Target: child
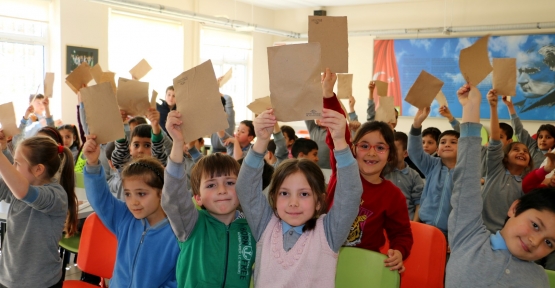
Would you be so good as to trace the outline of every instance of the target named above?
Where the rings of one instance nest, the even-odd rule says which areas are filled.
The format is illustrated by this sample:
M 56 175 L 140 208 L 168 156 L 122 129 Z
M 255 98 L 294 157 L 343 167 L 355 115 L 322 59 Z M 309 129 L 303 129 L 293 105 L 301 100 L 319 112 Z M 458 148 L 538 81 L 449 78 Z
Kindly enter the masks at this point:
M 337 166 L 340 175 L 337 196 L 337 203 L 326 216 L 325 184 L 324 177 L 319 167 L 313 161 L 289 159 L 283 162 L 275 171 L 269 191 L 269 204 L 262 194 L 261 181 L 263 158 L 276 119 L 271 109 L 263 112 L 255 120 L 255 127 L 258 138 L 242 165 L 237 182 L 237 192 L 241 203 L 249 203 L 243 205 L 244 212 L 257 242 L 257 248 L 254 284 L 260 288 L 268 285 L 276 287 L 335 287 L 335 276 L 338 252 L 349 231 L 349 225 L 355 219 L 362 189 L 361 183 L 358 176 L 356 163 L 344 138 L 346 122 L 342 115 L 334 111 L 325 109 L 320 124 L 329 129 L 336 148 L 334 152 L 338 159 Z
M 508 101 L 506 96 L 503 96 L 502 98 L 509 111 L 512 125 L 520 142 L 524 143 L 528 148 L 532 157 L 534 165 L 533 168 L 539 168 L 545 158 L 545 154 L 549 150 L 555 148 L 555 126 L 548 124 L 544 124 L 540 126 L 537 132 L 537 139 L 535 140 L 531 137 L 526 129 L 525 130 L 514 108 L 512 101 Z
M 265 159 L 268 164 L 272 165 L 273 168 L 277 168 L 278 165 L 283 161 L 287 159 L 290 152 L 287 147 L 287 141 L 285 135 L 279 125 L 277 123 L 274 127 L 273 134 L 274 139 L 269 142 L 267 147 L 268 151 L 266 152 Z
M 500 139 L 500 132 L 497 107 L 498 97 L 496 91 L 492 89 L 487 93 L 487 99 L 490 105 L 490 133 L 491 133 L 489 145 L 487 147 L 486 164 L 487 162 L 485 182 L 482 193 L 483 201 L 483 211 L 482 213 L 484 224 L 489 231 L 494 233 L 502 228 L 505 222 L 506 212 L 514 201 L 524 195 L 522 191 L 521 178 L 526 173 L 532 169 L 531 157 L 527 147 L 523 143 L 515 142 L 504 146 Z
M 77 159 L 77 157 L 81 147 L 81 144 L 76 126 L 71 124 L 68 124 L 58 127 L 58 130 L 61 136 L 62 136 L 63 144 L 65 147 L 69 148 L 73 155 L 74 159 Z
M 314 162 L 318 165 L 318 146 L 316 142 L 312 140 L 303 138 L 298 138 L 292 146 L 291 152 L 294 158 L 299 159 L 307 159 Z
M 422 143 L 424 151 L 428 154 L 437 157 L 437 151 L 439 140 L 439 136 L 441 135 L 441 131 L 438 128 L 434 127 L 428 127 L 422 131 Z
M 357 162 L 361 181 L 363 186 L 363 193 L 359 203 L 358 215 L 352 224 L 350 233 L 345 244 L 347 246 L 354 246 L 378 252 L 385 243 L 384 228 L 390 243 L 390 248 L 387 253 L 389 257 L 385 261 L 385 265 L 392 270 L 404 271 L 403 260 L 409 256 L 413 242 L 406 200 L 402 192 L 391 182 L 383 178 L 388 165 L 394 167 L 397 155 L 393 132 L 389 124 L 379 121 L 371 121 L 362 125 L 355 136 L 351 146 L 349 131 L 345 131 L 345 140 L 351 148 Z M 333 87 L 337 76 L 326 69 L 322 84 L 324 95 L 324 108 L 330 108 L 343 114 L 339 101 L 333 92 Z M 335 192 L 338 181 L 335 157 L 330 157 L 332 173 L 328 188 L 327 201 L 332 208 Z M 328 143 L 330 150 L 334 149 L 333 142 L 330 138 L 332 134 L 328 134 Z
M 555 238 L 555 189 L 541 189 L 524 196 L 512 204 L 507 213 L 509 217 L 502 230 L 493 235 L 485 229 L 482 219 L 482 199 L 480 185 L 480 156 L 478 152 L 481 142 L 480 110 L 481 96 L 478 89 L 467 84 L 457 91 L 463 110 L 459 155 L 453 177 L 455 182 L 451 201 L 452 211 L 449 217 L 449 239 L 451 254 L 446 270 L 446 287 L 549 287 L 547 276 L 543 268 L 531 262 L 542 258 L 554 250 L 552 243 Z
M 163 176 L 164 168 L 156 159 L 149 157 L 142 158 L 135 160 L 125 167 L 121 173 L 125 202 L 120 201 L 112 195 L 105 179 L 103 169 L 99 162 L 100 148 L 96 141 L 96 135 L 88 135 L 82 151 L 87 160 L 84 171 L 85 189 L 92 207 L 104 224 L 116 237 L 118 242 L 116 258 L 113 275 L 110 281 L 110 287 L 177 287 L 175 265 L 180 250 L 165 214 L 160 205 L 162 189 L 164 182 Z
M 234 137 L 232 137 L 223 130 L 217 132 L 219 138 L 222 145 L 226 146 L 227 154 L 233 157 L 237 160 L 242 158 L 251 147 L 252 145 L 251 143 L 256 136 L 252 122 L 253 121 L 247 120 L 243 120 L 238 127 Z
M 77 200 L 74 190 L 73 164 L 71 152 L 51 139 L 46 137 L 36 136 L 22 141 L 16 148 L 13 165 L 2 155 L 0 155 L 0 200 L 10 203 L 7 219 L 7 229 L 0 259 L 0 287 L 62 287 L 62 262 L 58 250 L 60 240 L 64 231 L 67 237 L 71 236 L 77 231 Z
M 277 167 L 277 165 L 275 165 L 277 162 L 277 158 L 275 157 L 276 145 L 274 139 L 273 139 L 269 141 L 266 154 L 265 154 L 264 158 L 267 164 L 274 166 L 272 167 Z
M 225 112 L 227 117 L 228 127 L 224 130 L 228 135 L 233 135 L 235 128 L 235 112 L 232 99 L 229 95 L 221 94 L 221 101 Z M 219 138 L 218 133 L 212 133 L 210 139 L 211 137 L 211 147 L 212 153 L 222 152 L 223 153 L 227 153 L 227 148 L 221 144 Z M 222 81 L 219 77 L 218 82 Z
M 288 151 L 288 159 L 295 158 L 292 154 L 291 150 L 293 145 L 298 138 L 296 135 L 295 130 L 291 127 L 286 125 L 282 125 L 280 128 L 283 135 L 285 139 L 285 143 Z
M 41 94 L 36 95 L 32 94 L 29 99 L 29 106 L 25 112 L 22 120 L 21 120 L 19 128 L 21 136 L 16 137 L 15 141 L 16 143 L 22 139 L 30 137 L 35 136 L 38 130 L 45 126 L 55 127 L 53 119 L 50 113 L 49 104 L 49 98 L 46 98 Z
M 555 163 L 548 157 L 546 157 L 545 165 L 527 174 L 522 181 L 522 189 L 524 193 L 528 193 L 537 188 L 541 188 L 550 187 L 555 188 L 555 175 L 548 178 L 545 177 L 549 174 L 552 174 L 555 169 Z
M 169 85 L 166 89 L 165 100 L 160 100 L 162 104 L 156 103 L 156 110 L 159 112 L 160 116 L 160 126 L 162 127 L 163 131 L 167 133 L 166 128 L 165 130 L 165 125 L 168 113 L 171 111 L 176 110 L 176 104 L 174 87 Z
M 174 233 L 177 237 L 180 253 L 176 268 L 178 287 L 249 287 L 256 250 L 256 245 L 246 221 L 237 210 L 239 203 L 235 190 L 235 185 L 239 168 L 237 161 L 230 156 L 220 153 L 214 153 L 204 157 L 193 167 L 191 174 L 191 184 L 194 197 L 197 203 L 203 208 L 199 211 L 193 203 L 190 191 L 183 189 L 186 179 L 182 148 L 185 141 L 181 132 L 182 116 L 178 111 L 170 111 L 165 127 L 173 140 L 173 145 L 165 175 L 165 182 L 162 198 L 162 207 L 167 214 Z
M 447 224 L 448 218 L 451 208 L 449 204 L 453 185 L 452 180 L 452 170 L 455 166 L 457 157 L 457 146 L 459 133 L 453 130 L 444 131 L 439 137 L 439 144 L 437 152 L 439 157 L 434 157 L 428 154 L 423 150 L 421 134 L 422 124 L 430 112 L 430 106 L 423 109 L 419 109 L 415 116 L 414 121 L 409 136 L 408 152 L 412 160 L 423 174 L 426 176 L 426 182 L 424 186 L 420 201 L 419 217 L 422 222 L 437 227 L 447 236 Z
M 311 140 L 315 141 L 320 149 L 318 151 L 318 166 L 323 169 L 331 169 L 330 162 L 330 152 L 328 146 L 324 143 L 326 143 L 327 131 L 326 127 L 321 126 L 319 120 L 305 120 L 305 123 L 309 132 Z
M 409 219 L 412 221 L 419 222 L 418 212 L 420 207 L 420 199 L 424 184 L 417 171 L 409 167 L 407 163 L 403 160 L 408 156 L 407 148 L 408 136 L 402 132 L 395 132 L 394 135 L 395 143 L 397 154 L 397 164 L 393 170 L 384 176 L 384 178 L 390 181 L 398 187 L 405 196 L 409 214 Z

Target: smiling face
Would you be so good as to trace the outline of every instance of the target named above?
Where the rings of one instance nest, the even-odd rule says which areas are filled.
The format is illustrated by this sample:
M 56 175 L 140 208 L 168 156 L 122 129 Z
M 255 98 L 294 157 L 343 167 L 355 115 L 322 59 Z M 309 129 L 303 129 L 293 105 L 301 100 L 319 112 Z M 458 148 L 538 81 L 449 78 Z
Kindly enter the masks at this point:
M 510 217 L 501 231 L 501 233 L 511 254 L 519 259 L 527 261 L 534 261 L 542 258 L 554 251 L 555 237 L 555 213 L 547 210 L 543 210 L 529 209 L 524 211 L 515 217 L 516 200 L 509 210 L 508 215 Z
M 317 202 L 317 198 L 311 188 L 305 176 L 302 172 L 298 171 L 291 174 L 285 178 L 282 184 L 279 188 L 276 200 L 276 210 L 279 217 L 284 221 L 290 225 L 296 227 L 304 224 L 313 217 L 316 211 L 320 209 L 320 203 Z
M 437 141 L 430 135 L 426 135 L 422 137 L 422 142 L 424 151 L 428 154 L 431 155 L 436 152 L 438 148 Z
M 361 175 L 368 181 L 372 183 L 377 183 L 381 182 L 380 175 L 388 161 L 389 152 L 389 148 L 385 140 L 380 131 L 372 131 L 361 137 L 359 142 L 353 146 L 353 151 L 355 155 Z
M 152 154 L 151 149 L 152 143 L 151 138 L 144 137 L 140 137 L 134 136 L 136 137 L 133 137 L 131 142 L 129 146 L 130 155 L 131 155 L 133 159 L 138 159 L 142 158 L 146 156 L 151 156 Z
M 123 183 L 125 202 L 128 208 L 135 218 L 140 219 L 146 219 L 151 226 L 154 225 L 165 218 L 165 214 L 160 204 L 161 190 L 148 186 L 144 181 L 141 176 L 134 176 L 123 179 Z
M 513 166 L 514 166 L 521 168 L 527 168 L 531 159 L 527 146 L 521 143 L 514 143 L 506 156 L 508 165 Z
M 438 153 L 437 151 L 438 156 L 442 158 L 447 160 L 456 159 L 457 155 L 458 139 L 456 136 L 452 135 L 445 135 L 439 140 Z
M 552 149 L 555 145 L 555 138 L 553 138 L 551 134 L 550 135 L 548 131 L 543 130 L 542 132 L 541 130 L 537 136 L 537 144 L 539 149 L 542 150 L 547 150 Z
M 229 224 L 234 219 L 236 210 L 239 204 L 239 201 L 235 190 L 235 186 L 237 179 L 236 175 L 215 176 L 211 178 L 205 173 L 201 176 L 200 187 L 200 195 L 196 195 L 194 196 L 199 206 L 203 206 L 211 215 L 225 224 Z

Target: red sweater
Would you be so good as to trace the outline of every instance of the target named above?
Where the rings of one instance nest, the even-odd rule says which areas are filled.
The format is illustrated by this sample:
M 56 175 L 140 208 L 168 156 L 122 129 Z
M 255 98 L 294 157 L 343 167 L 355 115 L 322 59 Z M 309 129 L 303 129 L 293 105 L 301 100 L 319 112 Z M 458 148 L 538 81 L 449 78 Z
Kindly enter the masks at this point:
M 541 188 L 548 187 L 545 185 L 541 183 L 545 180 L 545 176 L 550 173 L 549 172 L 545 172 L 544 168 L 540 166 L 540 168 L 534 170 L 530 173 L 527 174 L 524 178 L 522 182 L 522 189 L 525 194 L 526 194 L 537 188 Z
M 389 242 L 390 249 L 400 250 L 404 260 L 409 256 L 413 241 L 406 200 L 400 189 L 388 180 L 383 179 L 382 183 L 378 184 L 373 184 L 367 181 L 361 176 L 363 187 L 363 192 L 359 209 L 359 213 L 353 224 L 349 235 L 346 242 L 346 246 L 354 246 L 378 252 L 380 247 L 384 245 L 385 241 L 383 230 L 385 229 Z M 334 145 L 330 134 L 328 130 L 326 141 L 330 149 L 330 159 L 332 170 L 332 174 L 328 186 L 328 197 L 329 209 L 333 205 L 333 201 L 337 179 L 336 161 L 333 154 Z M 338 99 L 335 97 L 330 98 L 324 98 L 324 107 L 338 111 L 344 115 Z M 346 129 L 346 136 L 347 144 L 351 146 L 349 129 Z

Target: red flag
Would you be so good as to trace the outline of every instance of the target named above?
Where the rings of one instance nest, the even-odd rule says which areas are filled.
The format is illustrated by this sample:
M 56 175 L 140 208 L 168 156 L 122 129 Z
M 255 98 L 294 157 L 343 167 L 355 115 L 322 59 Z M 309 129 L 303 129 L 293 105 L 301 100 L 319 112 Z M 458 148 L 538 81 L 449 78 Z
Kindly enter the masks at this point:
M 394 98 L 394 105 L 399 108 L 399 115 L 402 115 L 402 99 L 399 74 L 395 55 L 394 40 L 374 40 L 374 71 L 373 80 L 380 80 L 388 83 L 388 95 L 380 95 L 383 96 L 390 96 Z M 378 108 L 379 102 L 379 98 L 376 92 L 374 98 Z

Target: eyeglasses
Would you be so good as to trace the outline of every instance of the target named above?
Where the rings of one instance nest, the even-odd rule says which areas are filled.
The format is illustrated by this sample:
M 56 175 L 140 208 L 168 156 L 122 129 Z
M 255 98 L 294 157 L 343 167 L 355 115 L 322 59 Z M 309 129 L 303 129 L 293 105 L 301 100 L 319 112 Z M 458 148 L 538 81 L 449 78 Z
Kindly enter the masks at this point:
M 385 144 L 370 145 L 370 144 L 364 142 L 362 143 L 358 143 L 354 145 L 359 149 L 360 152 L 366 152 L 370 150 L 372 148 L 374 148 L 375 151 L 380 154 L 384 154 L 389 150 L 389 146 Z

